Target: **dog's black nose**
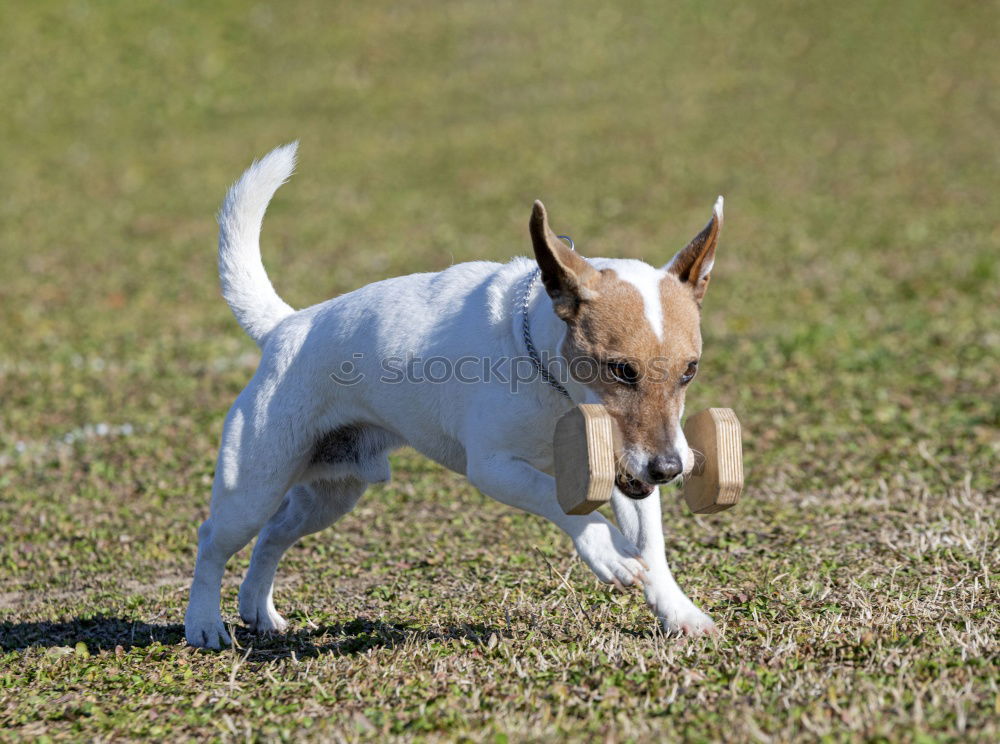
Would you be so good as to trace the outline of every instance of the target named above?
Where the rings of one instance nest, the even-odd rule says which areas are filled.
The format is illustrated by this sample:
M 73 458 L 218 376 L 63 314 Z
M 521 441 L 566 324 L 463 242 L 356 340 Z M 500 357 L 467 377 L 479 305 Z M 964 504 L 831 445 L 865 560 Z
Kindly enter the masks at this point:
M 651 459 L 647 467 L 648 472 L 650 479 L 653 483 L 667 483 L 682 473 L 683 467 L 680 457 L 675 453 L 667 456 L 660 455 Z

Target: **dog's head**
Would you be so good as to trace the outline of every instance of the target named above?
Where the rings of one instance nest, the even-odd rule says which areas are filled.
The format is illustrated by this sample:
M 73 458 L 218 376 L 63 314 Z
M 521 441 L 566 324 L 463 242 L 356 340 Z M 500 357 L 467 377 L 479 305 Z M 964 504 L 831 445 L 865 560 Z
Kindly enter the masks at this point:
M 687 386 L 695 376 L 701 353 L 700 310 L 709 280 L 723 217 L 721 196 L 707 226 L 660 270 L 636 260 L 586 260 L 559 239 L 550 228 L 543 203 L 535 201 L 530 223 L 533 246 L 545 288 L 557 314 L 568 326 L 560 352 L 569 363 L 569 374 L 588 391 L 588 402 L 601 402 L 620 427 L 623 448 L 618 467 L 617 488 L 634 499 L 650 495 L 655 484 L 667 483 L 692 469 L 694 461 L 680 425 Z

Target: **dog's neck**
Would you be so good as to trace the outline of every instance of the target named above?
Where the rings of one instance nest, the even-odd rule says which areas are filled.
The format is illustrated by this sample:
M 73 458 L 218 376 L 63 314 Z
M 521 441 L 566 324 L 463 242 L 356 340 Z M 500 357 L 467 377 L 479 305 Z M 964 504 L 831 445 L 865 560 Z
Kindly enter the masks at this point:
M 543 365 L 568 391 L 570 399 L 566 398 L 560 391 L 542 379 L 537 379 L 537 384 L 544 386 L 549 392 L 545 394 L 553 400 L 552 405 L 563 411 L 576 404 L 588 402 L 593 402 L 593 392 L 572 378 L 567 371 L 567 362 L 560 351 L 567 330 L 565 322 L 557 316 L 540 280 L 532 282 L 529 292 L 527 308 L 530 337 Z M 518 345 L 522 352 L 526 351 L 521 307 L 514 317 L 514 332 L 519 341 Z M 523 277 L 522 282 L 531 280 Z

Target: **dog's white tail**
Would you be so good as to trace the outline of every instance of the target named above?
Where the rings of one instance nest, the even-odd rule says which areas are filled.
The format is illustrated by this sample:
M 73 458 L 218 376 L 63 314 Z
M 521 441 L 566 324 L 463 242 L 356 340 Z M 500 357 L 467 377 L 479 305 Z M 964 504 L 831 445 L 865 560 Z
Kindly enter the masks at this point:
M 222 293 L 241 326 L 256 343 L 262 346 L 267 335 L 281 319 L 295 311 L 279 297 L 272 285 L 262 264 L 259 239 L 263 218 L 268 204 L 276 191 L 291 175 L 295 166 L 298 142 L 294 142 L 273 150 L 260 160 L 254 162 L 228 191 L 218 217 L 220 227 L 218 260 Z

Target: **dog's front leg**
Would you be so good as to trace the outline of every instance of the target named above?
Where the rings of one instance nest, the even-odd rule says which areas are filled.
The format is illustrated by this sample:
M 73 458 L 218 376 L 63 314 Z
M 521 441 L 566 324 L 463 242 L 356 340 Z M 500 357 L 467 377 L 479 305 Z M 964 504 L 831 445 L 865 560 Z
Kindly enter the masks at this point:
M 565 514 L 558 505 L 554 478 L 513 456 L 501 454 L 492 454 L 479 458 L 471 457 L 467 472 L 470 482 L 489 496 L 501 502 L 543 517 L 554 523 L 570 536 L 579 555 L 598 578 L 605 583 L 626 586 L 645 580 L 644 564 L 638 550 L 617 528 L 599 513 L 578 516 Z
M 612 505 L 618 523 L 625 536 L 636 545 L 649 568 L 644 586 L 644 591 L 647 603 L 659 619 L 665 631 L 695 635 L 714 632 L 715 626 L 712 620 L 694 605 L 676 583 L 666 559 L 659 493 L 658 489 L 644 499 L 634 500 L 624 495 L 617 488 L 613 490 Z

